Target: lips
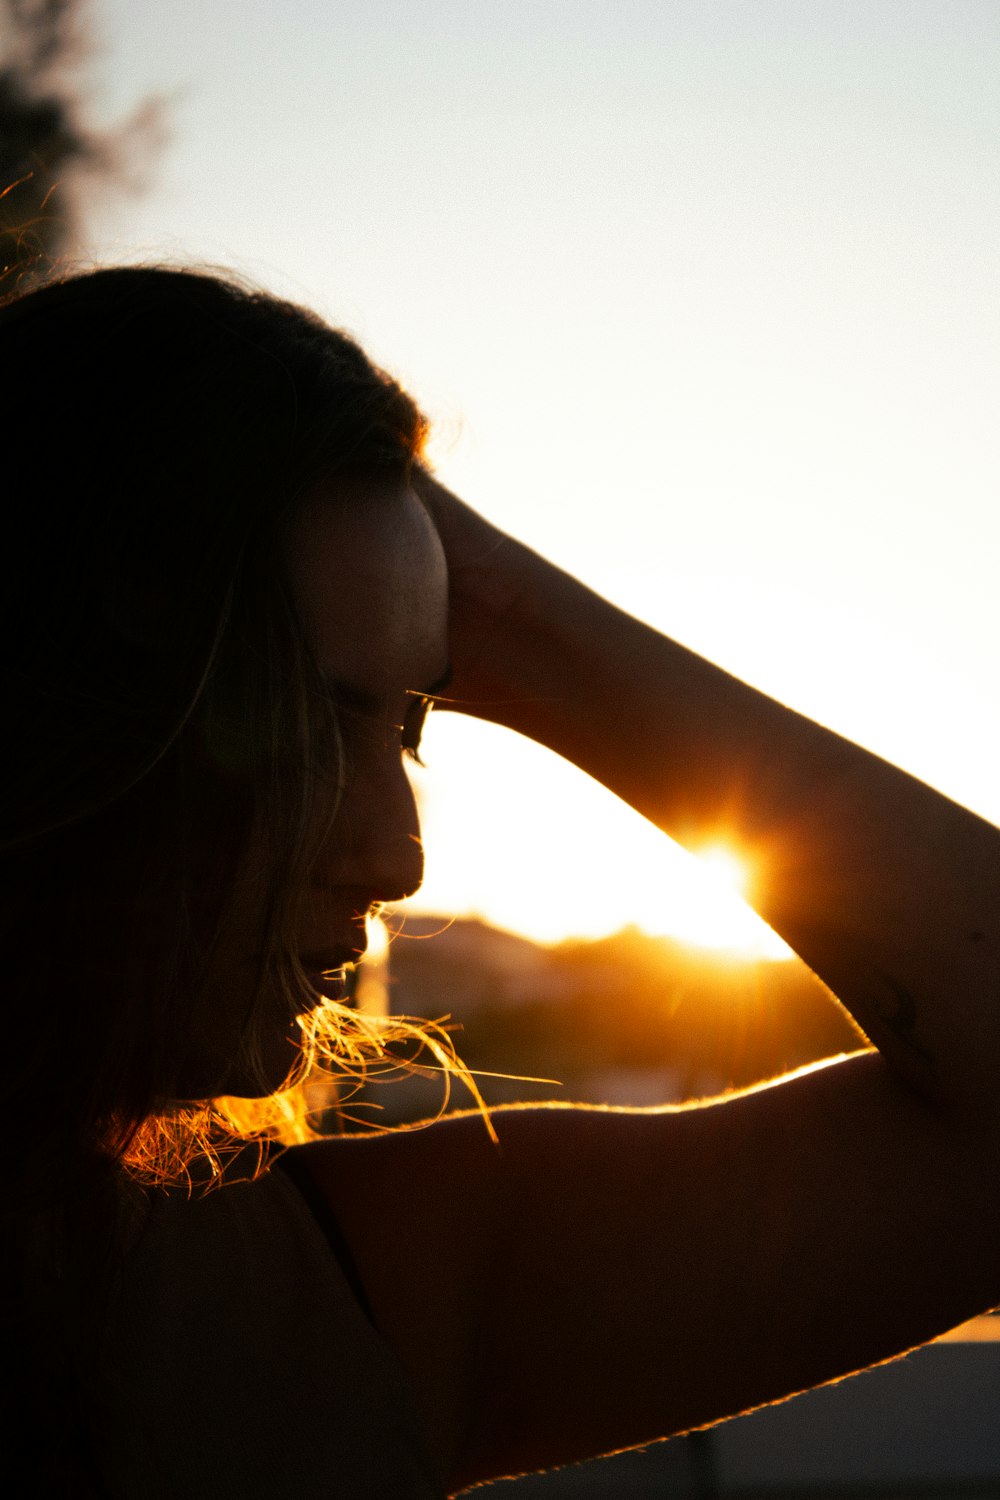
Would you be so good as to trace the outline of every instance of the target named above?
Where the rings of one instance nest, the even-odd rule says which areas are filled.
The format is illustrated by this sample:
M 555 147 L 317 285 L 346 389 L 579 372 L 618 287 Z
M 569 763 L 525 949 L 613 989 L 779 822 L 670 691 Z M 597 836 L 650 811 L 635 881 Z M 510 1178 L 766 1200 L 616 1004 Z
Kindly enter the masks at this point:
M 364 948 L 363 946 L 346 945 L 299 953 L 299 961 L 313 990 L 329 999 L 340 1000 L 346 998 L 348 986 L 346 970 L 358 963 L 363 956 Z
M 363 937 L 359 943 L 332 947 L 299 953 L 299 961 L 308 974 L 321 974 L 326 971 L 341 969 L 359 962 L 364 954 L 366 942 Z
M 342 970 L 327 974 L 306 970 L 306 977 L 309 984 L 314 993 L 329 1000 L 343 1001 L 348 993 L 346 973 Z

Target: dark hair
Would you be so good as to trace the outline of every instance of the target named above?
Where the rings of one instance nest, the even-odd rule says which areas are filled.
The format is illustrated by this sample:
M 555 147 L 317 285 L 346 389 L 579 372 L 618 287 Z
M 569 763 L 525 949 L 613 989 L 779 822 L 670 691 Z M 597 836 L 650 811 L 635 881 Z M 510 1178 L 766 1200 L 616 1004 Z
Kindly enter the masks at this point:
M 220 1100 L 178 1105 L 178 1077 L 204 991 L 206 963 L 230 912 L 234 881 L 254 882 L 262 918 L 258 983 L 289 998 L 289 1017 L 317 999 L 293 956 L 293 901 L 326 830 L 315 821 L 334 816 L 340 774 L 338 729 L 284 570 L 285 537 L 299 506 L 325 484 L 371 497 L 404 481 L 421 452 L 427 425 L 411 399 L 348 338 L 302 309 L 213 275 L 169 269 L 106 269 L 52 283 L 0 305 L 0 410 L 3 426 L 5 565 L 0 600 L 0 644 L 7 728 L 0 751 L 0 958 L 4 1011 L 3 1110 L 19 1146 L 7 1178 L 0 1243 L 7 1295 L 8 1371 L 24 1372 L 19 1405 L 5 1405 L 21 1447 L 36 1440 L 53 1455 L 49 1477 L 59 1493 L 85 1492 L 87 1420 L 79 1405 L 100 1299 L 87 1278 L 108 1279 L 128 1198 L 123 1171 L 144 1182 L 176 1179 L 201 1152 L 216 1167 L 213 1140 L 248 1133 L 247 1119 Z M 343 1066 L 382 1054 L 392 1030 L 326 1001 L 303 1035 L 312 1052 Z M 251 995 L 238 1063 L 266 1092 Z M 248 1125 L 273 1136 L 290 1109 L 286 1095 Z M 418 1028 L 399 1021 L 396 1035 L 420 1035 Z M 441 1062 L 443 1046 L 423 1037 Z M 38 1493 L 46 1491 L 34 1452 Z
M 51 284 L 0 307 L 0 410 L 3 414 L 7 559 L 0 611 L 7 732 L 0 753 L 0 945 L 6 1007 L 3 1088 L 7 1120 L 25 1121 L 32 1142 L 49 1160 L 37 1183 L 80 1174 L 80 1152 L 141 1163 L 150 1156 L 140 1132 L 174 1099 L 179 1044 L 199 996 L 199 979 L 252 828 L 265 840 L 260 877 L 267 887 L 266 968 L 282 965 L 283 896 L 315 841 L 308 828 L 309 782 L 329 769 L 337 728 L 322 712 L 308 649 L 283 572 L 281 538 L 299 502 L 323 482 L 402 481 L 422 448 L 426 425 L 410 398 L 349 339 L 300 308 L 207 274 L 165 269 L 109 269 Z M 45 1096 L 58 1106 L 40 1132 L 36 1104 Z M 247 1049 L 253 1059 L 252 1010 L 248 1015 Z

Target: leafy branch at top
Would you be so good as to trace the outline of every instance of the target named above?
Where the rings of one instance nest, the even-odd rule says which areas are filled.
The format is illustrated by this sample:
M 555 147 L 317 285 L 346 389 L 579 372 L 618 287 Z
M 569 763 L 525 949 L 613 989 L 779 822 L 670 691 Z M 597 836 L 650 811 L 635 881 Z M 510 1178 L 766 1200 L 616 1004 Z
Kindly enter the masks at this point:
M 94 182 L 127 187 L 136 183 L 135 158 L 157 148 L 164 133 L 164 101 L 156 96 L 143 102 L 124 123 L 110 132 L 93 129 L 87 122 L 85 100 L 75 79 L 88 52 L 83 21 L 88 0 L 0 0 L 0 289 L 5 292 L 46 275 L 60 259 L 80 244 L 83 189 Z

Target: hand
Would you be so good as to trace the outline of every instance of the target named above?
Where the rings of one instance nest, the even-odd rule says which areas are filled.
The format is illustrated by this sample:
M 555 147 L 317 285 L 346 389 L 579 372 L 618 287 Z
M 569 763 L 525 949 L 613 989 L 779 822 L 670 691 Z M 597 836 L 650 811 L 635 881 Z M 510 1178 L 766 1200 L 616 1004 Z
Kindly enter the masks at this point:
M 413 488 L 432 517 L 445 551 L 449 575 L 449 641 L 453 674 L 451 685 L 443 697 L 442 706 L 490 718 L 489 705 L 505 697 L 515 688 L 501 645 L 505 625 L 529 586 L 530 572 L 541 563 L 528 549 L 498 529 L 450 492 L 422 467 L 414 473 Z

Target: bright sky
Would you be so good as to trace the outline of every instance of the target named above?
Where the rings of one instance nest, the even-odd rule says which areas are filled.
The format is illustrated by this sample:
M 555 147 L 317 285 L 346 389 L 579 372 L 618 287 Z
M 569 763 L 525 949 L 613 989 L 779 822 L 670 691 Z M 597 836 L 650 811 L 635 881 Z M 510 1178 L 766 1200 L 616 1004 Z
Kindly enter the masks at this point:
M 990 0 L 503 0 L 368 0 L 364 7 L 321 0 L 95 0 L 94 109 L 112 121 L 150 90 L 169 92 L 173 136 L 145 197 L 108 204 L 90 220 L 97 259 L 167 258 L 231 265 L 344 325 L 407 384 L 440 426 L 435 451 L 440 475 L 490 515 L 630 609 L 732 671 L 909 769 L 1000 823 L 1000 695 L 996 684 L 1000 355 L 1000 7 Z M 753 941 L 735 896 L 588 780 L 517 737 L 441 714 L 425 735 L 426 907 L 470 911 L 541 937 L 608 931 L 628 921 L 712 943 Z

